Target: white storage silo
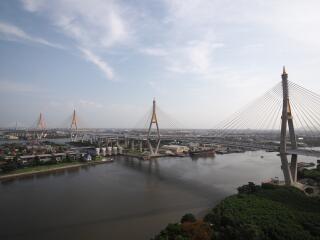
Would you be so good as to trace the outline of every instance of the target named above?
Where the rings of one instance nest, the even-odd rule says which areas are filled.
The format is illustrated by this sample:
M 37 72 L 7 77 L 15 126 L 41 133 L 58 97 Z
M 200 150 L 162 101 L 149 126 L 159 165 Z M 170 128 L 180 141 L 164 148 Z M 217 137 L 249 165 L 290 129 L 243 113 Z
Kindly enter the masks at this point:
M 123 153 L 123 149 L 120 145 L 118 148 L 119 151 L 118 151 L 121 156 Z
M 107 152 L 110 157 L 112 154 L 112 147 L 107 147 Z
M 99 156 L 100 154 L 100 148 L 96 148 L 95 151 L 96 149 L 96 155 Z
M 118 148 L 117 147 L 113 147 L 113 154 L 116 155 L 118 154 Z
M 100 149 L 102 150 L 102 156 L 105 157 L 106 155 L 106 148 L 104 147 Z

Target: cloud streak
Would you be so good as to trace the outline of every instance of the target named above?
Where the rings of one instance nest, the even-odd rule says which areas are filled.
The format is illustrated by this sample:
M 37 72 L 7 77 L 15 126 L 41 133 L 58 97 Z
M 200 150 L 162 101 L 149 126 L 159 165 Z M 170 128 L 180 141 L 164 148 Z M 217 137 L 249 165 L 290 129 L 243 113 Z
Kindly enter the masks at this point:
M 122 8 L 119 7 L 115 1 L 109 0 L 73 1 L 75 0 L 57 0 L 53 1 L 49 0 L 22 0 L 23 3 L 26 10 L 44 15 L 48 18 L 67 35 L 75 40 L 83 46 L 90 47 L 88 46 L 95 47 L 108 48 L 118 44 L 125 43 L 130 37 L 130 32 L 126 22 L 123 16 L 124 14 Z
M 20 28 L 14 25 L 4 22 L 0 22 L 0 37 L 3 39 L 11 41 L 23 41 L 35 43 L 45 45 L 50 47 L 62 49 L 63 48 L 61 45 L 50 42 L 42 38 L 33 36 L 27 33 Z
M 124 15 L 128 18 L 129 14 L 125 14 L 125 8 L 121 8 L 116 1 L 108 0 L 75 1 L 73 0 L 57 0 L 53 1 L 49 0 L 22 0 L 24 7 L 27 11 L 37 13 L 46 17 L 63 33 L 75 41 L 77 48 L 81 50 L 85 59 L 96 65 L 104 74 L 107 79 L 112 80 L 114 79 L 114 71 L 112 67 L 104 61 L 102 57 L 92 53 L 99 51 L 106 54 L 113 48 L 130 44 L 131 36 L 131 32 L 130 28 L 125 20 Z
M 98 67 L 108 79 L 113 80 L 114 80 L 114 74 L 113 70 L 108 64 L 108 63 L 103 60 L 98 56 L 93 53 L 89 50 L 84 48 L 80 48 L 80 49 L 83 54 L 85 58 L 85 59 Z

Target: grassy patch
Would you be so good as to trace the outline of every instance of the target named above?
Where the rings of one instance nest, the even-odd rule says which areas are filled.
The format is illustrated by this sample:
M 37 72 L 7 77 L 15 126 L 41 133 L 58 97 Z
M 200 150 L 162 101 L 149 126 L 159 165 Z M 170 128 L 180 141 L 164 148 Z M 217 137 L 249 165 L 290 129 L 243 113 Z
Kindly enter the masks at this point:
M 16 174 L 27 173 L 34 172 L 38 172 L 52 169 L 57 168 L 61 168 L 74 165 L 80 164 L 80 162 L 70 162 L 66 163 L 61 163 L 57 164 L 43 165 L 27 167 L 19 169 L 2 174 L 2 176 Z

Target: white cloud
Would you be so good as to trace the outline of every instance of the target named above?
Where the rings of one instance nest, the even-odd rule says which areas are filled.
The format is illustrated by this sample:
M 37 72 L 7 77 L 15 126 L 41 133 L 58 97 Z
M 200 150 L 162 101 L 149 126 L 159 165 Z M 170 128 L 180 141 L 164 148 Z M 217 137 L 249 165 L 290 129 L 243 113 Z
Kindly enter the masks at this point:
M 83 53 L 85 58 L 90 62 L 97 66 L 104 74 L 109 80 L 114 79 L 114 74 L 113 70 L 108 64 L 108 63 L 103 60 L 98 56 L 94 54 L 89 50 L 84 48 L 80 48 L 81 52 Z
M 26 10 L 37 13 L 49 18 L 53 23 L 57 27 L 67 36 L 68 36 L 74 40 L 80 49 L 86 49 L 83 52 L 86 59 L 95 64 L 103 71 L 108 79 L 113 79 L 113 69 L 100 57 L 93 55 L 93 52 L 104 52 L 108 53 L 111 48 L 130 44 L 132 37 L 132 31 L 126 20 L 132 15 L 127 14 L 128 7 L 122 7 L 119 2 L 111 0 L 92 0 L 88 1 L 66 0 L 57 0 L 53 1 L 49 0 L 22 0 L 23 3 Z
M 224 44 L 220 43 L 211 42 L 211 40 L 205 40 L 192 41 L 183 46 L 172 51 L 167 60 L 169 63 L 168 70 L 179 73 L 193 73 L 198 74 L 204 76 L 209 76 L 213 72 L 214 68 L 214 58 L 215 50 L 224 46 Z
M 56 48 L 63 48 L 62 46 L 54 43 L 52 43 L 42 38 L 32 36 L 24 31 L 18 27 L 14 25 L 8 23 L 2 22 L 0 22 L 0 37 L 2 37 L 4 39 L 14 41 L 26 41 L 40 44 Z
M 210 70 L 219 67 L 219 62 L 223 61 L 226 68 L 238 64 L 239 66 L 245 62 L 251 63 L 255 58 L 260 62 L 264 62 L 264 67 L 268 67 L 278 61 L 284 61 L 280 66 L 289 60 L 282 54 L 286 53 L 289 59 L 291 54 L 300 50 L 300 54 L 318 55 L 320 48 L 320 32 L 315 30 L 320 23 L 320 16 L 318 12 L 320 1 L 313 0 L 306 2 L 296 0 L 268 1 L 260 1 L 240 0 L 232 3 L 220 0 L 164 0 L 168 13 L 165 17 L 165 22 L 168 32 L 166 42 L 170 43 L 165 50 L 171 53 L 168 62 L 167 69 L 177 73 L 195 73 L 205 77 L 210 76 Z M 211 43 L 223 43 L 228 47 L 224 48 L 225 57 L 217 54 L 217 49 L 210 46 Z M 194 40 L 194 44 L 190 46 L 189 42 Z M 270 61 L 271 56 L 275 61 Z
M 149 47 L 144 45 L 141 52 L 147 55 L 161 58 L 164 67 L 171 75 L 192 73 L 201 77 L 209 77 L 212 73 L 215 67 L 214 63 L 218 60 L 216 56 L 217 49 L 224 47 L 224 42 L 218 39 L 217 32 L 214 27 L 215 24 L 213 20 L 215 9 L 213 9 L 215 1 L 201 0 L 197 1 L 187 0 L 182 1 L 178 0 L 164 0 L 165 14 L 162 18 L 162 28 L 156 28 L 161 34 L 158 39 L 154 39 L 154 46 L 162 46 L 160 47 Z M 149 22 L 152 24 L 159 22 L 154 20 Z

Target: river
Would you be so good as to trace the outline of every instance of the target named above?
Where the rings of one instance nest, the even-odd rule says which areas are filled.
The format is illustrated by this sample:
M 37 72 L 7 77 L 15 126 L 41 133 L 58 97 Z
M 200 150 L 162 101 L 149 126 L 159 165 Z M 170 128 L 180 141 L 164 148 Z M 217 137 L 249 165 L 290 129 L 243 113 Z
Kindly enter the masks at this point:
M 276 153 L 268 153 L 261 151 L 220 155 L 213 158 L 205 158 L 193 159 L 189 157 L 179 158 L 162 158 L 151 161 L 140 161 L 136 159 L 117 157 L 113 163 L 87 167 L 49 174 L 42 174 L 35 177 L 29 177 L 22 179 L 0 183 L 0 239 L 26 239 L 39 240 L 58 239 L 79 240 L 88 239 L 119 240 L 123 239 L 138 240 L 149 239 L 165 227 L 167 223 L 179 221 L 182 215 L 189 212 L 201 216 L 226 196 L 235 193 L 237 187 L 250 181 L 258 183 L 276 176 L 283 180 L 283 176 L 280 166 L 280 160 Z M 316 161 L 312 158 L 299 158 L 305 161 Z

